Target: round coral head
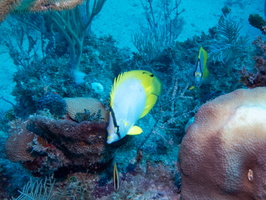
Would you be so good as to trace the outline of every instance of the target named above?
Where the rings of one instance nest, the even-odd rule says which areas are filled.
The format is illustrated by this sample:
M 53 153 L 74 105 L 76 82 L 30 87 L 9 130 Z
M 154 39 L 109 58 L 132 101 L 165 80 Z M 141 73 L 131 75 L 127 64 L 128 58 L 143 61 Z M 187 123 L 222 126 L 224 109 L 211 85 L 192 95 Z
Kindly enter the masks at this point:
M 188 127 L 180 148 L 179 157 L 179 167 L 181 172 L 182 182 L 182 187 L 181 194 L 184 200 L 191 199 L 198 199 L 211 200 L 218 199 L 235 200 L 266 199 L 266 102 L 266 87 L 251 89 L 240 89 L 228 94 L 219 97 L 201 106 L 195 117 L 195 121 Z

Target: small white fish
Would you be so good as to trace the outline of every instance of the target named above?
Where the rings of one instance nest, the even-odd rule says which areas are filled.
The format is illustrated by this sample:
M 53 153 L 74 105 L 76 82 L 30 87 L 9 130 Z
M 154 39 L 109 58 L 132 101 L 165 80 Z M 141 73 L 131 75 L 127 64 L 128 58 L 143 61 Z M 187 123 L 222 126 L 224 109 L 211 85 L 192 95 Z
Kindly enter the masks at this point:
M 107 128 L 108 133 L 107 144 L 117 141 L 127 135 L 136 135 L 142 133 L 142 129 L 135 125 L 136 121 L 141 118 L 145 116 L 152 108 L 156 102 L 159 95 L 160 95 L 162 86 L 161 81 L 153 74 L 147 71 L 141 70 L 135 70 L 126 72 L 119 75 L 114 81 L 110 95 L 111 101 L 110 103 L 111 111 L 109 115 L 109 124 Z

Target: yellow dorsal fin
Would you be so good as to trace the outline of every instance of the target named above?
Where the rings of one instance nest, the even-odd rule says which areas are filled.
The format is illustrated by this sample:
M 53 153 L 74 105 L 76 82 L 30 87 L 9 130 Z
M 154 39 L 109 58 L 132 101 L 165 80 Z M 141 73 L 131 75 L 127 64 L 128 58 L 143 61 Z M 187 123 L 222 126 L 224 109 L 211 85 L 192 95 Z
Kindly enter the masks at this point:
M 134 126 L 131 128 L 130 129 L 127 134 L 128 135 L 137 135 L 142 133 L 144 131 L 138 126 Z
M 125 80 L 123 77 L 124 73 L 119 74 L 116 78 L 115 78 L 111 89 L 110 98 L 111 99 L 110 106 L 112 107 L 113 105 L 114 93 L 115 95 L 116 89 L 119 85 L 120 84 Z

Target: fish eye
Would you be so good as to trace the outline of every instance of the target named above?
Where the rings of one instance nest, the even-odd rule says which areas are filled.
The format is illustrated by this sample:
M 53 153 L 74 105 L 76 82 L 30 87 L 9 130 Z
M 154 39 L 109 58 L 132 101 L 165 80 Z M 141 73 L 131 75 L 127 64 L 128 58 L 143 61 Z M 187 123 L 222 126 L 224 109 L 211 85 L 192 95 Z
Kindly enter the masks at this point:
M 154 74 L 151 74 L 148 76 L 153 77 L 154 77 Z M 143 74 L 148 74 L 148 73 L 144 71 L 144 72 L 141 73 Z

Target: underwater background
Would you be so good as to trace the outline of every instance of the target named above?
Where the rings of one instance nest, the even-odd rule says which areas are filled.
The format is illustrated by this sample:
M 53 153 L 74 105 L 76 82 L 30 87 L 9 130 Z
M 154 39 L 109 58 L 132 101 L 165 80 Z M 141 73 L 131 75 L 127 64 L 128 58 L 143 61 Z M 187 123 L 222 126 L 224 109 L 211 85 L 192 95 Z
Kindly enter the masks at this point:
M 0 117 L 0 199 L 107 199 L 161 199 L 179 199 L 182 192 L 182 183 L 178 160 L 179 148 L 187 128 L 193 121 L 193 117 L 203 104 L 220 96 L 241 88 L 265 87 L 266 83 L 266 46 L 265 41 L 266 13 L 263 0 L 250 1 L 222 0 L 215 1 L 207 0 L 198 1 L 180 0 L 88 0 L 83 2 L 74 0 L 11 1 L 3 0 L 0 4 L 1 21 L 0 28 L 0 55 L 1 59 L 0 88 Z M 115 77 L 124 72 L 134 70 L 146 70 L 157 76 L 162 83 L 162 91 L 156 103 L 148 114 L 135 123 L 144 131 L 139 135 L 125 137 L 111 144 L 106 144 L 110 107 L 110 94 Z M 197 63 L 204 64 L 204 68 L 197 69 Z M 197 76 L 198 69 L 201 73 L 201 77 Z

